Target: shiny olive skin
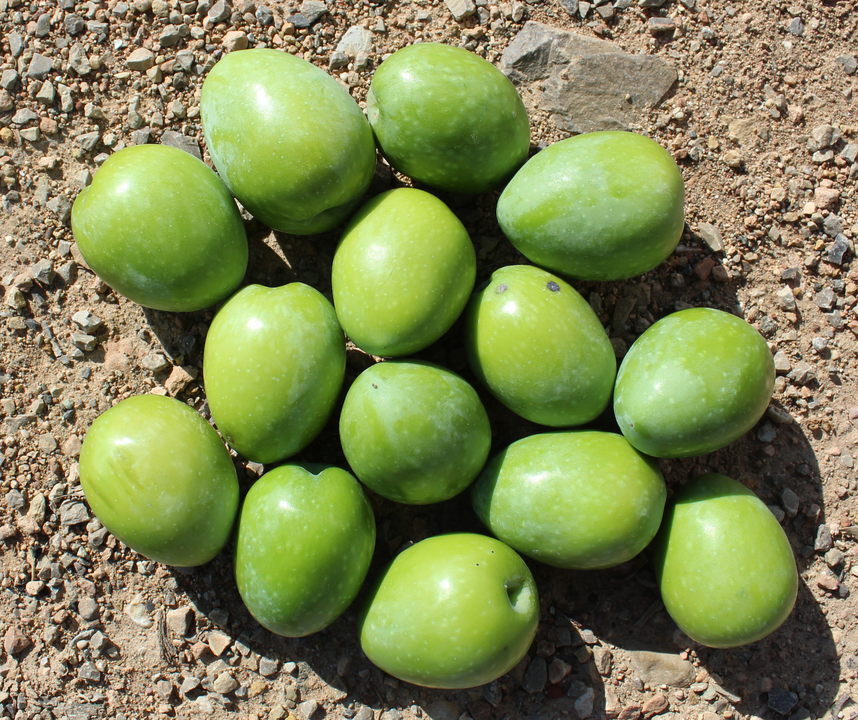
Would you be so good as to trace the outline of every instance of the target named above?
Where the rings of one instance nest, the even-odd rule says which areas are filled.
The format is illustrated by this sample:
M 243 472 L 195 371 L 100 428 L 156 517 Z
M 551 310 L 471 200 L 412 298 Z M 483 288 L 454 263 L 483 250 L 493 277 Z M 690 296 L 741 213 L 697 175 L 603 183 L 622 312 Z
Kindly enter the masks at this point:
M 214 172 L 198 159 L 183 151 L 164 145 L 143 145 L 122 149 L 109 158 L 94 176 L 92 184 L 78 195 L 73 206 L 71 221 L 75 240 L 87 264 L 113 289 L 136 303 L 159 310 L 187 312 L 209 307 L 230 295 L 244 278 L 248 260 L 248 247 L 243 223 L 237 207 L 228 190 Z
M 311 442 L 321 430 L 331 413 L 340 391 L 345 373 L 345 340 L 332 306 L 322 294 L 309 286 L 295 282 L 274 289 L 253 285 L 243 289 L 229 300 L 216 315 L 207 334 L 204 355 L 204 373 L 206 393 L 213 418 L 229 444 L 244 457 L 259 463 L 271 463 L 290 457 Z
M 581 425 L 596 418 L 608 405 L 616 370 L 616 357 L 606 333 L 589 304 L 568 284 L 559 278 L 534 266 L 508 266 L 494 272 L 487 286 L 473 295 L 466 313 L 465 342 L 470 367 L 496 398 L 513 411 L 530 421 L 554 427 Z
M 640 451 L 656 457 L 673 458 L 706 454 L 735 441 L 753 427 L 766 411 L 772 395 L 775 375 L 773 358 L 764 338 L 745 321 L 729 313 L 709 308 L 691 308 L 671 314 L 652 325 L 634 343 L 624 358 L 617 376 L 614 394 L 614 412 L 623 435 Z
M 137 552 L 156 562 L 182 567 L 196 566 L 208 562 L 220 551 L 230 536 L 238 508 L 239 490 L 236 472 L 230 455 L 214 429 L 193 409 L 176 399 L 149 394 L 126 398 L 99 416 L 87 432 L 80 455 L 80 479 L 87 501 L 100 522 L 116 537 Z
M 526 655 L 536 632 L 539 616 L 539 600 L 533 576 L 519 555 L 498 540 L 477 534 L 456 533 L 428 538 L 403 550 L 383 572 L 369 593 L 359 625 L 361 647 L 371 661 L 387 673 L 407 682 L 434 688 L 469 688 L 491 682 L 509 671 Z
M 372 508 L 357 480 L 341 468 L 311 465 L 282 465 L 262 476 L 249 490 L 241 510 L 236 543 L 235 568 L 237 585 L 243 601 L 256 620 L 270 631 L 287 637 L 302 637 L 319 631 L 336 620 L 354 600 L 366 576 L 375 547 L 376 527 Z
M 798 577 L 794 556 L 787 535 L 766 505 L 750 490 L 731 478 L 717 474 L 700 475 L 678 491 L 667 508 L 661 530 L 655 544 L 654 563 L 658 583 L 666 609 L 683 632 L 696 642 L 715 648 L 728 648 L 755 642 L 776 630 L 789 616 L 797 597 Z
M 587 280 L 610 281 L 637 276 L 657 266 L 671 254 L 680 240 L 684 226 L 684 183 L 678 167 L 666 149 L 647 137 L 629 132 L 610 131 L 586 133 L 552 144 L 529 160 L 506 186 L 498 201 L 497 215 L 500 226 L 513 245 L 533 263 L 569 277 Z
M 611 567 L 630 560 L 644 549 L 655 536 L 659 528 L 667 496 L 664 480 L 656 462 L 635 450 L 620 434 L 594 431 L 573 431 L 533 435 L 515 442 L 490 461 L 472 488 L 473 505 L 478 516 L 494 535 L 517 551 L 553 566 L 570 569 L 594 569 Z
M 383 62 L 374 73 L 367 99 L 367 114 L 380 148 L 393 167 L 417 181 L 436 188 L 461 193 L 482 193 L 497 187 L 523 163 L 529 150 L 530 136 L 529 120 L 523 102 L 511 82 L 493 64 L 462 48 L 434 43 L 420 43 L 401 48 Z
M 439 339 L 452 326 L 467 304 L 476 276 L 476 258 L 473 245 L 463 224 L 442 201 L 427 192 L 412 188 L 398 188 L 381 194 L 364 205 L 349 222 L 335 254 L 332 272 L 333 298 L 339 321 L 353 343 L 366 352 L 376 356 L 399 357 L 417 352 Z
M 208 149 L 218 173 L 246 209 L 263 223 L 279 231 L 302 235 L 324 232 L 337 226 L 354 210 L 370 185 L 377 160 L 372 132 L 361 109 L 345 89 L 327 73 L 308 62 L 286 52 L 269 49 L 254 49 L 228 53 L 215 65 L 204 80 L 200 104 L 203 129 Z
M 359 375 L 346 396 L 340 418 L 340 438 L 347 461 L 358 478 L 373 491 L 391 500 L 409 504 L 427 504 L 445 501 L 465 490 L 479 473 L 488 457 L 491 443 L 491 429 L 488 416 L 475 390 L 463 379 L 451 371 L 431 363 L 412 361 L 389 361 L 374 365 Z

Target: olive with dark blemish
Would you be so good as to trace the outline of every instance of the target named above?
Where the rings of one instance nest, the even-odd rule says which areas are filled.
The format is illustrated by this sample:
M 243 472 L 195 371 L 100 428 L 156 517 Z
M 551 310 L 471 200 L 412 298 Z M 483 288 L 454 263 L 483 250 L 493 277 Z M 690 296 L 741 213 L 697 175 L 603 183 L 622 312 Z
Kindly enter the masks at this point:
M 542 424 L 557 427 L 581 425 L 597 417 L 608 404 L 616 371 L 616 358 L 604 328 L 585 299 L 560 278 L 533 266 L 508 266 L 494 272 L 489 288 L 474 295 L 466 313 L 466 346 L 470 364 L 476 375 L 503 404 L 526 419 Z M 544 302 L 546 287 L 555 294 L 551 303 Z M 508 289 L 502 294 L 497 293 L 502 286 Z

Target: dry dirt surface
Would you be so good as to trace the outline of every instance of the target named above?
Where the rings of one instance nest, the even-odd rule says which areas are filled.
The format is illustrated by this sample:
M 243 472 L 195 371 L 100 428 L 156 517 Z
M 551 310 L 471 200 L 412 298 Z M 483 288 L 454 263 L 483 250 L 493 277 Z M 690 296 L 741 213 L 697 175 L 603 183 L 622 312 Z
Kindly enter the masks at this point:
M 20 720 L 193 717 L 410 719 L 619 718 L 846 720 L 858 716 L 858 593 L 858 412 L 856 351 L 858 119 L 856 115 L 856 7 L 850 0 L 620 0 L 616 2 L 459 0 L 282 2 L 187 0 L 0 0 L 0 353 L 2 498 L 0 502 L 0 717 Z M 71 202 L 111 153 L 131 144 L 165 142 L 205 153 L 198 106 L 204 75 L 225 52 L 268 46 L 299 55 L 332 73 L 362 103 L 374 70 L 386 55 L 410 43 L 432 41 L 465 46 L 496 64 L 528 20 L 602 41 L 636 57 L 659 59 L 677 75 L 663 98 L 631 108 L 627 125 L 667 146 L 682 168 L 687 190 L 687 226 L 679 248 L 664 264 L 640 278 L 620 283 L 576 283 L 607 328 L 619 357 L 654 320 L 686 306 L 711 306 L 737 313 L 760 330 L 775 354 L 778 374 L 771 409 L 755 429 L 734 445 L 705 457 L 661 463 L 671 489 L 703 470 L 735 476 L 760 495 L 779 518 L 794 549 L 801 578 L 797 605 L 785 626 L 763 641 L 730 651 L 701 648 L 679 632 L 661 605 L 648 553 L 622 567 L 591 573 L 564 572 L 532 563 L 541 596 L 541 622 L 532 650 L 515 670 L 488 686 L 462 691 L 427 690 L 396 681 L 371 665 L 357 646 L 354 608 L 330 628 L 306 639 L 283 639 L 264 631 L 243 608 L 233 580 L 229 547 L 208 565 L 187 572 L 156 565 L 121 545 L 91 515 L 81 492 L 77 460 L 86 431 L 98 414 L 129 395 L 152 392 L 176 396 L 207 416 L 201 354 L 213 311 L 175 314 L 146 310 L 113 293 L 87 267 L 75 246 L 68 219 Z M 252 257 L 246 283 L 308 282 L 330 298 L 330 271 L 337 233 L 303 239 L 275 233 L 246 217 Z M 480 529 L 464 498 L 428 508 L 404 508 L 373 498 L 380 536 L 372 573 L 406 544 L 445 530 Z M 493 217 L 497 193 L 474 198 L 443 197 L 463 220 L 477 246 L 480 282 L 499 266 L 524 261 L 501 234 Z M 534 149 L 567 136 L 579 108 L 545 107 L 538 82 L 520 88 L 532 112 Z M 513 417 L 484 395 L 493 423 L 495 449 L 539 429 Z M 442 341 L 420 354 L 470 378 L 456 326 Z M 343 463 L 334 421 L 298 460 Z M 372 192 L 408 182 L 380 162 Z M 593 75 L 587 91 L 597 98 L 625 79 Z M 264 470 L 235 458 L 244 491 Z M 351 350 L 346 382 L 374 360 Z

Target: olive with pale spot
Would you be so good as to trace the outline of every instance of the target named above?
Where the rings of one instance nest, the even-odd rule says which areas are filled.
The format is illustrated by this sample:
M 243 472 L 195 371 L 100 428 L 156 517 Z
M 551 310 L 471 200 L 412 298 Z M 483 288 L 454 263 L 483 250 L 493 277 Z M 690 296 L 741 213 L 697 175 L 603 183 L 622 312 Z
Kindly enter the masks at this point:
M 667 150 L 650 138 L 630 132 L 609 131 L 585 133 L 550 145 L 528 161 L 506 186 L 497 203 L 497 217 L 502 230 L 516 248 L 531 261 L 554 272 L 585 280 L 609 281 L 633 277 L 656 267 L 674 251 L 681 237 L 684 226 L 684 184 L 679 168 Z
M 367 97 L 367 114 L 380 148 L 393 167 L 417 181 L 436 188 L 459 193 L 483 193 L 498 187 L 525 161 L 530 145 L 530 124 L 522 99 L 509 79 L 491 63 L 463 48 L 437 43 L 420 43 L 401 48 L 383 61 L 374 74 Z
M 532 435 L 512 444 L 491 460 L 473 486 L 472 497 L 476 513 L 493 534 L 519 552 L 553 566 L 571 569 L 594 569 L 611 567 L 630 560 L 644 549 L 657 534 L 666 500 L 666 487 L 656 462 L 636 450 L 619 434 L 594 431 L 570 431 Z
M 616 358 L 607 334 L 589 304 L 565 281 L 539 268 L 524 265 L 503 267 L 493 274 L 489 283 L 472 297 L 466 314 L 465 343 L 471 368 L 496 398 L 514 412 L 533 422 L 555 427 L 580 425 L 595 419 L 608 405 L 616 371 Z
M 457 533 L 427 538 L 401 552 L 383 572 L 370 590 L 359 624 L 360 645 L 371 661 L 387 673 L 406 682 L 433 688 L 469 688 L 491 682 L 511 670 L 525 657 L 535 635 L 539 617 L 539 602 L 536 585 L 529 569 L 517 553 L 496 539 L 476 534 Z
M 228 53 L 209 71 L 203 84 L 200 105 L 202 125 L 207 147 L 218 173 L 243 206 L 260 221 L 277 230 L 302 235 L 325 232 L 337 226 L 352 213 L 369 187 L 376 165 L 376 151 L 371 129 L 359 105 L 335 79 L 315 65 L 289 53 L 270 49 L 253 49 Z
M 79 192 L 72 209 L 71 224 L 77 245 L 90 268 L 115 291 L 143 306 L 165 311 L 188 312 L 206 308 L 228 297 L 243 280 L 248 263 L 248 244 L 240 213 L 228 190 L 214 172 L 198 159 L 178 149 L 162 145 L 145 145 L 125 148 L 112 155 L 99 170 L 90 186 Z
M 357 479 L 337 466 L 308 465 L 281 465 L 263 476 L 250 488 L 240 514 L 235 553 L 235 571 L 238 590 L 249 611 L 259 623 L 272 632 L 289 637 L 302 637 L 321 630 L 336 620 L 354 600 L 368 571 L 375 545 L 376 529 L 372 508 Z
M 445 501 L 465 490 L 479 473 L 488 457 L 491 443 L 491 429 L 487 413 L 475 390 L 463 379 L 449 370 L 427 362 L 393 360 L 376 364 L 361 373 L 348 391 L 340 418 L 340 437 L 346 458 L 352 470 L 363 483 L 383 497 L 406 504 L 427 504 Z
M 655 544 L 654 562 L 657 579 L 665 607 L 680 629 L 696 642 L 712 647 L 727 648 L 755 642 L 775 631 L 789 616 L 797 596 L 798 578 L 794 556 L 787 536 L 772 513 L 754 493 L 737 481 L 719 474 L 706 474 L 696 478 L 678 491 L 667 508 L 662 527 Z
M 349 223 L 335 253 L 332 272 L 333 299 L 339 321 L 353 343 L 371 355 L 391 357 L 415 353 L 439 339 L 453 324 L 462 312 L 473 288 L 476 272 L 476 258 L 473 245 L 464 226 L 443 202 L 427 192 L 411 188 L 399 188 L 382 193 L 363 206 Z
M 99 416 L 87 432 L 80 454 L 80 480 L 86 499 L 99 521 L 116 537 L 137 552 L 156 562 L 182 567 L 200 566 L 216 556 L 230 536 L 238 508 L 239 488 L 235 469 L 229 453 L 213 428 L 194 410 L 178 400 L 162 396 L 149 394 L 126 398 Z
M 655 323 L 638 338 L 627 353 L 618 372 L 614 394 L 614 412 L 623 435 L 640 451 L 656 457 L 673 458 L 706 454 L 728 445 L 749 431 L 765 413 L 772 396 L 775 374 L 773 357 L 765 340 L 750 324 L 730 313 L 710 308 L 692 308 L 673 313 Z
M 256 285 L 246 287 L 230 299 L 216 315 L 207 334 L 204 353 L 204 372 L 206 393 L 213 418 L 226 440 L 238 453 L 255 462 L 268 463 L 282 460 L 300 451 L 316 437 L 332 412 L 344 379 L 346 353 L 344 336 L 330 302 L 318 291 L 304 284 L 295 282 L 274 289 Z

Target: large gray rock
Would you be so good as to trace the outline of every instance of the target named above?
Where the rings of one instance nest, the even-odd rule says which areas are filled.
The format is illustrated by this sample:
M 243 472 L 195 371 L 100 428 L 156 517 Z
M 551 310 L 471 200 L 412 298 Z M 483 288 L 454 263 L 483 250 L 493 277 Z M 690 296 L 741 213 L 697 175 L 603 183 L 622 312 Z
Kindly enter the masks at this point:
M 671 65 L 654 56 L 628 54 L 612 42 L 592 38 L 529 21 L 508 46 L 501 59 L 500 68 L 520 90 L 529 109 L 548 111 L 559 129 L 577 133 L 600 130 L 625 130 L 639 119 L 643 111 L 659 105 L 678 79 L 677 72 Z
M 648 651 L 632 651 L 632 662 L 637 676 L 641 681 L 654 687 L 665 685 L 672 687 L 689 687 L 695 678 L 695 670 L 692 663 L 674 654 Z

